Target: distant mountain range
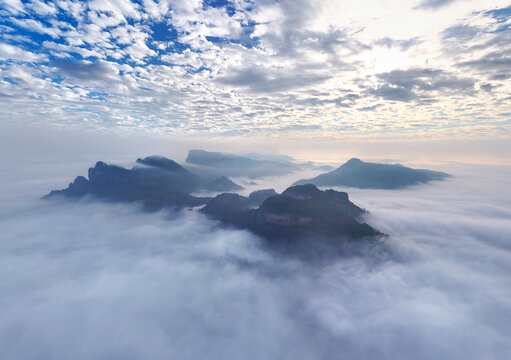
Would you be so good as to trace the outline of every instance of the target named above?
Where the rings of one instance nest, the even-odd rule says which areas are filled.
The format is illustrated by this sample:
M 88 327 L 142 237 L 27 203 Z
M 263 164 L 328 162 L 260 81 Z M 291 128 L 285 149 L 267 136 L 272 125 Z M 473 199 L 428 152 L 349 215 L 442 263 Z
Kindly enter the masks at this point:
M 148 209 L 159 209 L 165 207 L 193 207 L 203 205 L 209 202 L 212 198 L 192 196 L 191 193 L 199 191 L 217 192 L 236 191 L 242 190 L 244 188 L 224 176 L 212 181 L 205 179 L 190 172 L 174 161 L 161 156 L 151 156 L 136 160 L 136 164 L 130 169 L 115 165 L 110 165 L 100 161 L 88 170 L 88 179 L 80 175 L 65 189 L 51 191 L 45 198 L 64 196 L 72 198 L 80 198 L 86 196 L 90 196 L 111 201 L 124 202 L 140 202 Z M 261 196 L 274 194 L 263 191 L 253 194 L 251 200 L 255 204 L 262 202 Z
M 318 166 L 311 162 L 296 162 L 292 157 L 281 155 L 272 155 L 252 154 L 244 155 L 216 152 L 210 152 L 203 150 L 190 150 L 186 159 L 185 167 L 191 171 L 205 178 L 217 178 L 221 176 L 226 176 L 256 178 L 267 176 L 279 176 L 305 169 L 314 169 L 326 171 L 333 169 L 328 166 Z
M 357 159 L 352 159 L 337 169 L 308 180 L 302 180 L 278 195 L 273 189 L 256 190 L 247 197 L 225 191 L 240 191 L 242 187 L 223 175 L 213 180 L 202 173 L 196 174 L 174 161 L 161 156 L 151 156 L 137 159 L 135 165 L 130 169 L 100 161 L 88 170 L 88 179 L 79 175 L 66 189 L 52 191 L 43 198 L 69 197 L 74 198 L 88 197 L 118 202 L 139 202 L 148 210 L 157 210 L 163 208 L 181 208 L 203 206 L 201 212 L 227 225 L 249 230 L 266 238 L 290 239 L 308 237 L 336 238 L 341 237 L 359 238 L 382 235 L 379 231 L 359 220 L 366 211 L 349 201 L 348 193 L 331 190 L 321 191 L 315 186 L 348 186 L 366 188 L 394 189 L 428 181 L 444 179 L 448 174 L 426 170 L 417 170 L 398 165 L 367 163 Z M 221 171 L 236 168 L 240 171 L 270 166 L 284 166 L 280 162 L 272 160 L 252 159 L 244 157 L 196 150 L 190 152 L 187 161 Z M 200 190 L 223 192 L 215 197 L 198 197 L 191 194 Z M 287 158 L 278 157 L 281 162 Z
M 319 175 L 314 178 L 301 180 L 294 183 L 294 185 L 308 184 L 308 183 L 323 187 L 334 186 L 345 186 L 366 189 L 397 189 L 409 186 L 447 178 L 449 175 L 442 172 L 420 169 L 414 169 L 398 164 L 385 164 L 365 162 L 356 158 L 352 158 L 340 167 L 330 172 Z

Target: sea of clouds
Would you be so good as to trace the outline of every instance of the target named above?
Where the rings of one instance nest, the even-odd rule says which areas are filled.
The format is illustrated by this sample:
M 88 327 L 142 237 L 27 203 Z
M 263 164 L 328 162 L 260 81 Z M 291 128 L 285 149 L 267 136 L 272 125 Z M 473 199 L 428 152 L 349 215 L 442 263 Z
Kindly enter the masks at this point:
M 271 251 L 259 238 L 245 231 L 224 229 L 195 211 L 143 213 L 137 205 L 110 204 L 88 201 L 43 201 L 38 198 L 50 190 L 61 187 L 74 175 L 83 174 L 89 163 L 40 163 L 4 166 L 4 175 L 0 181 L 0 346 L 2 359 L 393 359 L 505 359 L 511 352 L 511 193 L 509 186 L 511 167 L 451 165 L 442 168 L 455 176 L 449 180 L 397 191 L 346 189 L 355 203 L 369 210 L 368 223 L 389 235 L 380 246 L 321 261 L 307 261 L 307 256 L 293 256 Z

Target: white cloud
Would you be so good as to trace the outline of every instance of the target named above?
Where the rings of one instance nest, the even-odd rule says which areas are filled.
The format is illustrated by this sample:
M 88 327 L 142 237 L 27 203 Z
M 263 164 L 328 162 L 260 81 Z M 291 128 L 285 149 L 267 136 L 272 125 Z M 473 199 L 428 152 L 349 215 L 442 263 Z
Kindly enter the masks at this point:
M 69 0 L 57 0 L 55 2 L 59 8 L 63 10 L 67 13 L 71 15 L 76 19 L 81 21 L 83 17 L 85 10 L 85 4 L 81 2 Z
M 113 110 L 111 115 L 100 110 L 106 127 L 118 124 L 110 119 L 114 113 L 136 128 L 144 127 L 165 132 L 179 131 L 189 134 L 252 134 L 259 131 L 269 136 L 308 136 L 305 124 L 320 128 L 322 137 L 373 138 L 416 138 L 505 137 L 509 127 L 503 114 L 511 111 L 509 76 L 509 29 L 501 31 L 511 20 L 497 19 L 482 11 L 507 6 L 506 1 L 454 1 L 442 6 L 418 7 L 419 3 L 402 0 L 387 4 L 374 0 L 350 1 L 295 1 L 263 2 L 235 1 L 229 9 L 205 5 L 200 1 L 93 1 L 88 3 L 60 0 L 43 7 L 43 2 L 35 1 L 27 5 L 40 7 L 39 11 L 8 19 L 15 33 L 17 27 L 44 35 L 44 40 L 30 34 L 24 36 L 28 41 L 10 32 L 2 38 L 6 44 L 23 49 L 30 47 L 30 52 L 41 59 L 51 57 L 78 61 L 108 61 L 137 66 L 137 71 L 125 74 L 122 87 L 117 83 L 108 88 L 98 83 L 98 90 L 109 92 L 108 103 Z M 449 85 L 429 89 L 412 82 L 407 92 L 382 80 L 385 74 L 397 71 L 407 72 L 414 69 L 425 69 L 473 84 L 471 92 L 456 93 Z M 53 8 L 74 18 L 67 23 L 52 17 Z M 76 79 L 65 79 L 75 87 L 89 88 L 92 84 Z M 153 34 L 154 23 L 165 24 L 169 30 L 159 29 Z M 26 98 L 26 108 L 41 106 Z M 154 90 L 138 94 L 139 86 Z M 60 104 L 47 103 L 48 112 Z M 470 113 L 456 110 L 470 108 Z M 137 102 L 130 100 L 129 96 L 136 96 Z M 404 95 L 408 103 L 400 103 Z
M 5 60 L 13 60 L 29 62 L 35 62 L 45 60 L 46 57 L 43 55 L 33 53 L 22 49 L 18 47 L 3 43 L 0 43 L 0 59 Z
M 99 13 L 105 13 L 99 15 L 104 15 L 108 14 L 109 17 L 115 18 L 118 23 L 126 21 L 126 18 L 139 19 L 140 17 L 139 8 L 138 4 L 132 2 L 128 0 L 93 0 L 88 3 L 88 7 L 93 10 Z
M 10 20 L 15 24 L 30 31 L 49 35 L 53 38 L 58 38 L 61 34 L 60 29 L 52 27 L 46 27 L 40 22 L 36 20 L 32 19 L 18 19 L 14 18 Z
M 0 321 L 0 343 L 5 356 L 26 360 L 44 352 L 53 359 L 83 359 L 111 357 L 146 359 L 183 358 L 262 359 L 329 359 L 335 353 L 353 359 L 383 358 L 432 360 L 442 358 L 476 360 L 486 357 L 501 359 L 509 353 L 511 329 L 506 317 L 509 312 L 511 248 L 508 240 L 511 212 L 508 186 L 509 168 L 486 166 L 459 167 L 451 164 L 448 169 L 455 177 L 447 181 L 406 190 L 388 191 L 348 189 L 351 200 L 371 210 L 368 222 L 391 235 L 383 246 L 366 246 L 359 244 L 345 250 L 345 256 L 326 256 L 310 251 L 297 258 L 289 253 L 275 253 L 263 246 L 258 238 L 246 232 L 223 229 L 195 212 L 143 214 L 136 206 L 87 202 L 43 202 L 37 196 L 71 179 L 69 171 L 86 172 L 87 163 L 41 163 L 29 166 L 14 159 L 3 158 L 5 174 L 0 189 L 0 227 L 3 235 L 0 241 L 0 301 L 3 311 Z
M 23 4 L 20 0 L 1 0 L 0 2 L 3 4 L 10 13 L 15 15 L 20 13 L 24 13 L 25 12 Z
M 46 3 L 40 0 L 31 0 L 27 5 L 27 7 L 31 9 L 38 14 L 44 16 L 52 15 L 56 15 L 57 11 L 56 7 L 51 3 Z
M 72 46 L 61 44 L 56 43 L 48 41 L 45 41 L 41 44 L 45 47 L 50 49 L 57 50 L 52 54 L 56 57 L 66 57 L 71 58 L 70 53 L 77 53 L 86 58 L 89 57 L 96 57 L 101 58 L 104 56 L 100 52 L 93 50 L 88 50 L 84 48 L 77 46 Z
M 150 17 L 157 20 L 161 20 L 163 18 L 169 13 L 170 9 L 169 3 L 166 1 L 160 1 L 156 2 L 152 0 L 143 0 L 144 10 Z

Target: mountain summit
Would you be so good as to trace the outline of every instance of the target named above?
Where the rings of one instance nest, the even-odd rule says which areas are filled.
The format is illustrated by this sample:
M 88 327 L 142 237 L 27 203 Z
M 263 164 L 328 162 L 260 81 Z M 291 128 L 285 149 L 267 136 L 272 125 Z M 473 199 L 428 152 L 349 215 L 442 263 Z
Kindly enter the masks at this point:
M 414 169 L 398 164 L 386 164 L 365 162 L 356 158 L 352 158 L 340 167 L 330 172 L 322 174 L 314 178 L 296 181 L 293 185 L 298 185 L 310 183 L 319 186 L 346 186 L 360 188 L 385 189 L 396 189 L 427 182 L 435 180 L 442 180 L 448 177 L 447 173 L 421 169 Z
M 236 194 L 221 194 L 214 198 L 201 211 L 225 223 L 239 228 L 243 228 L 269 239 L 293 239 L 311 237 L 333 238 L 342 237 L 359 238 L 380 235 L 382 234 L 365 223 L 361 223 L 359 219 L 366 211 L 349 201 L 348 193 L 331 190 L 322 191 L 312 184 L 291 186 L 281 194 L 268 197 L 258 208 L 251 208 L 251 200 Z

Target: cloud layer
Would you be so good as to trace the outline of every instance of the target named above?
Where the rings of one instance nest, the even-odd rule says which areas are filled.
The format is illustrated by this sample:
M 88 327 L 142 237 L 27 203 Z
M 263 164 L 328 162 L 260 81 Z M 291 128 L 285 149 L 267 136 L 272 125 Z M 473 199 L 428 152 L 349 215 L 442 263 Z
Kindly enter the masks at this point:
M 354 359 L 436 359 L 441 358 L 460 359 L 503 358 L 509 353 L 511 246 L 508 236 L 511 230 L 511 197 L 508 189 L 509 167 L 453 166 L 448 170 L 455 176 L 447 181 L 400 191 L 348 190 L 353 201 L 371 211 L 368 223 L 391 235 L 384 246 L 361 248 L 349 256 L 313 262 L 269 251 L 258 238 L 246 232 L 222 229 L 196 212 L 147 214 L 132 206 L 82 202 L 43 202 L 32 195 L 54 186 L 53 169 L 39 170 L 38 181 L 24 182 L 24 175 L 14 170 L 6 171 L 11 182 L 18 180 L 15 193 L 10 185 L 2 187 L 0 215 L 0 305 L 0 344 L 4 358 L 29 359 L 42 355 L 54 359 L 120 358 L 125 359 L 211 358 Z
M 510 137 L 509 116 L 502 115 L 511 111 L 509 93 L 511 13 L 509 2 L 503 0 L 481 1 L 394 1 L 391 6 L 375 0 L 353 1 L 255 1 L 147 0 L 83 1 L 2 0 L 0 4 L 0 115 L 5 122 L 80 129 L 146 131 L 184 135 L 265 137 L 304 136 L 380 139 L 395 138 L 478 138 L 489 139 Z

